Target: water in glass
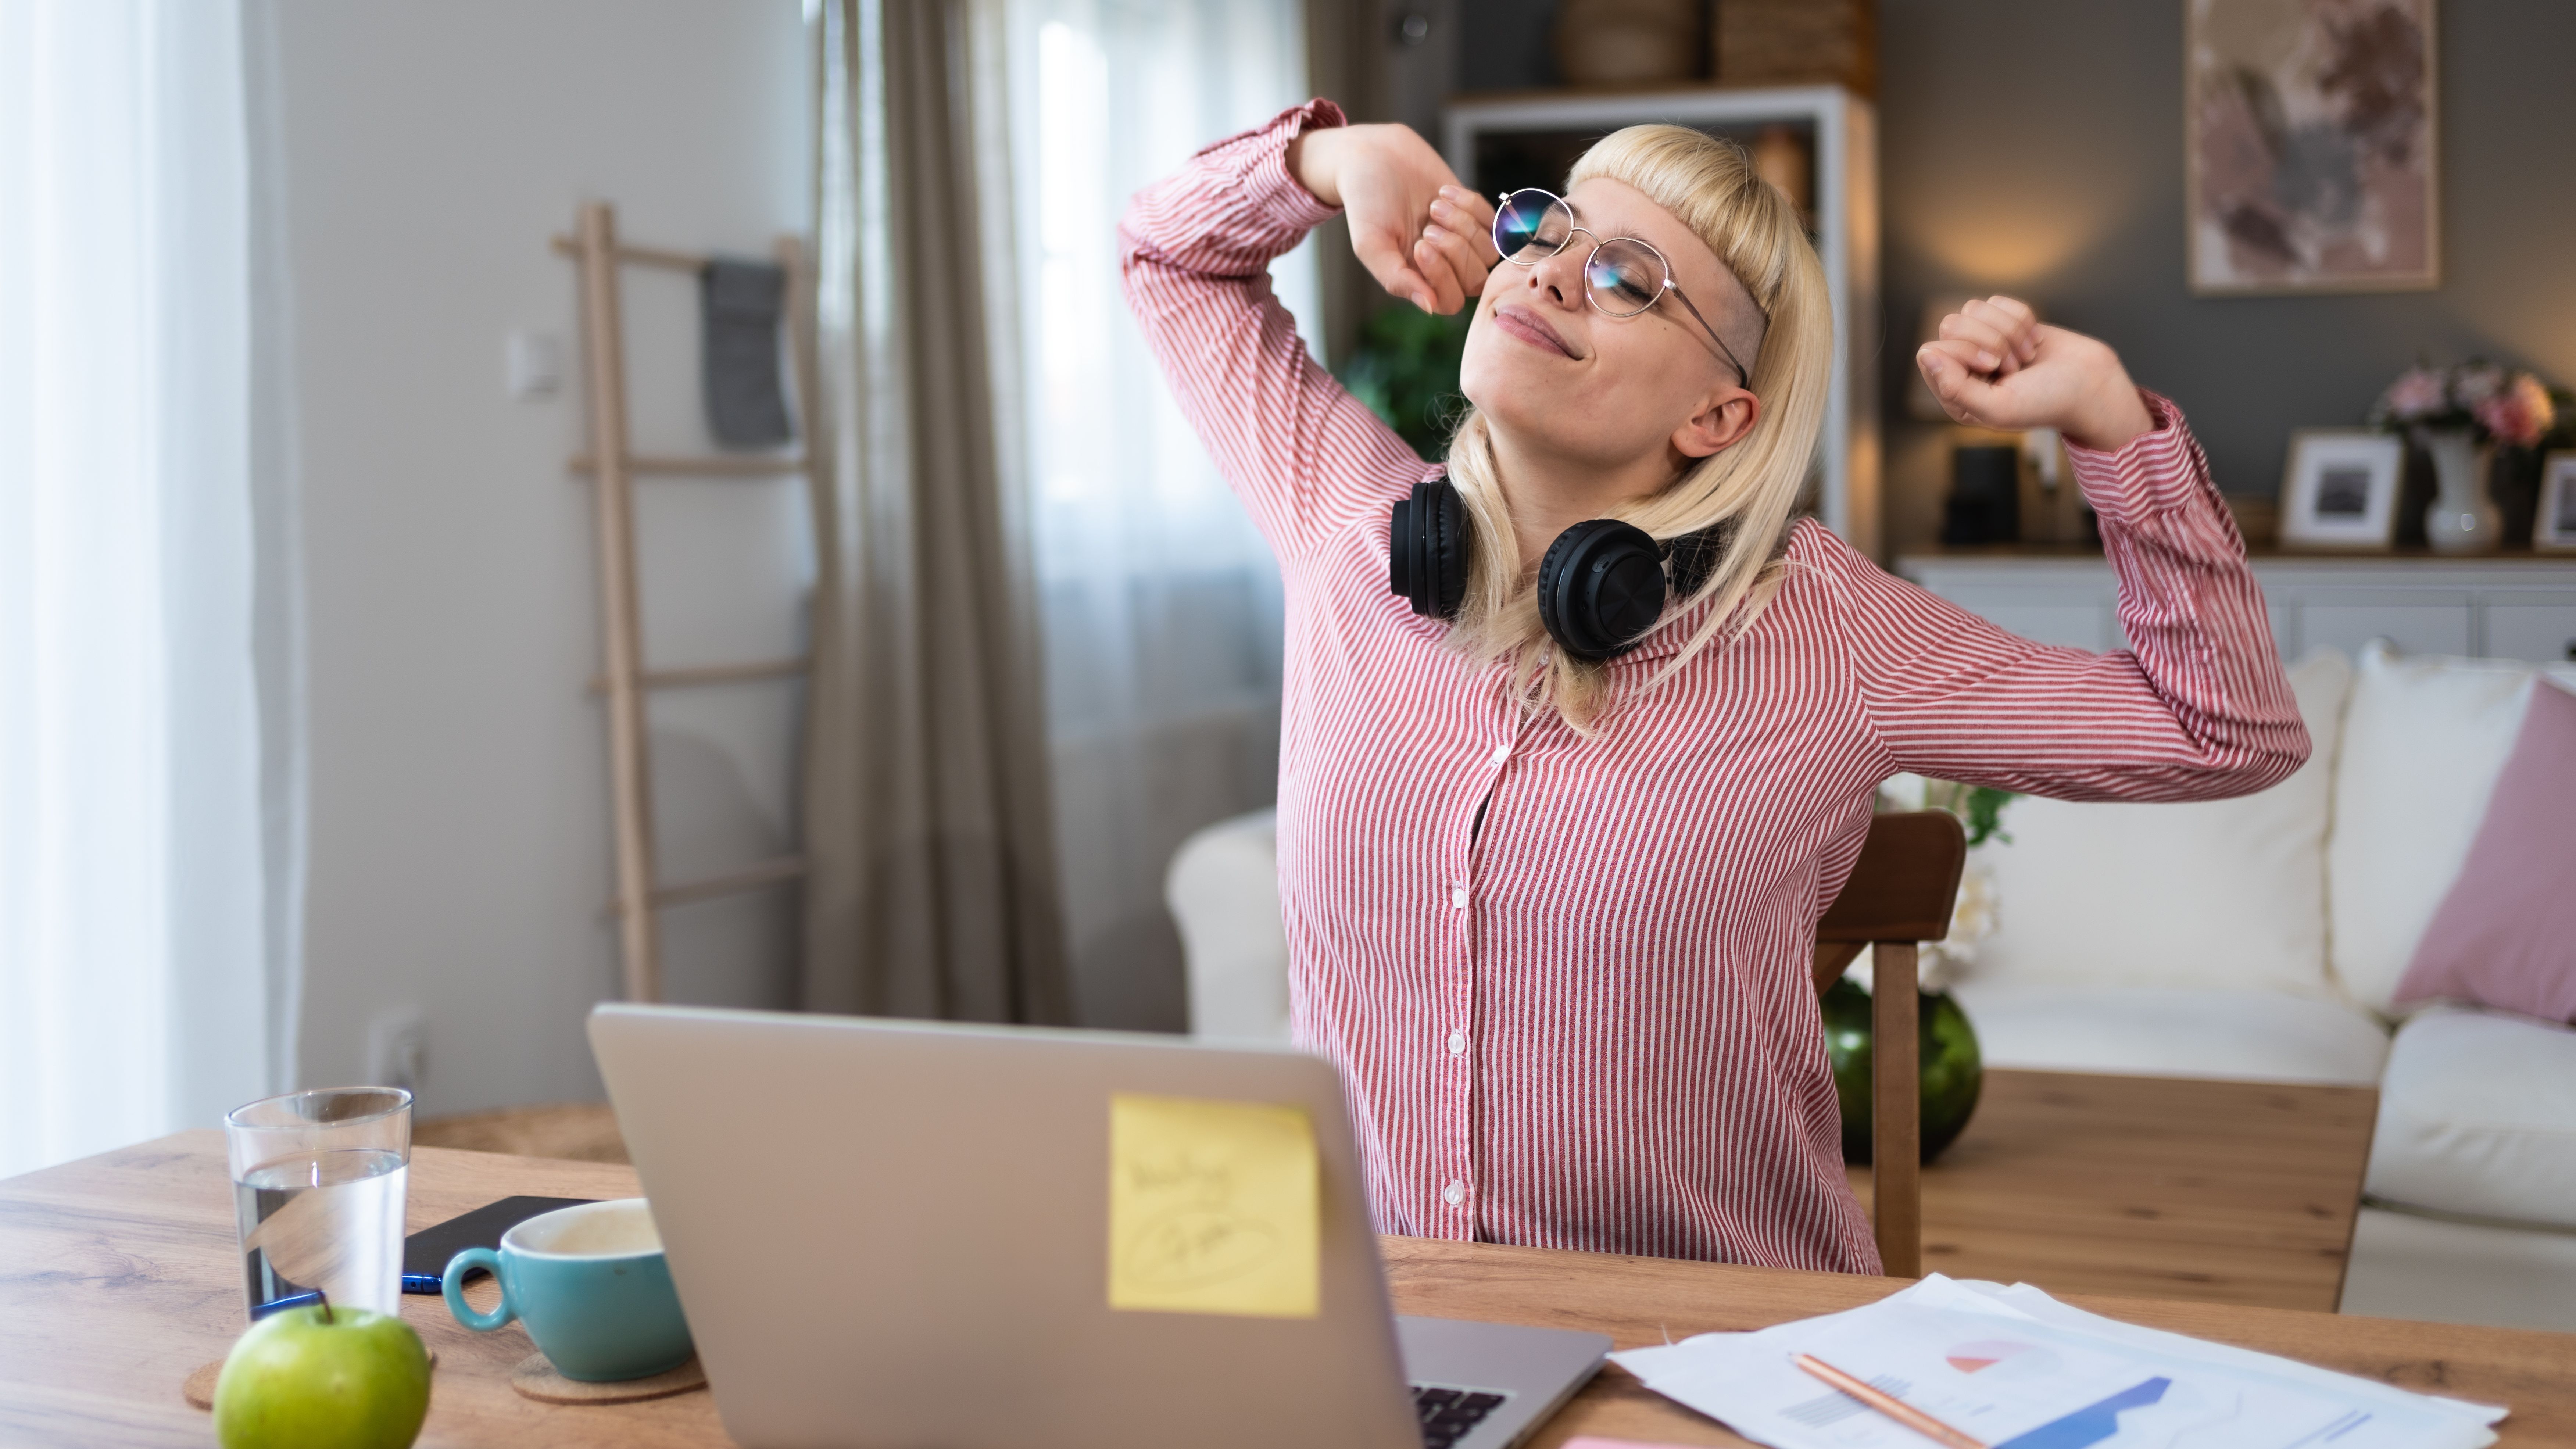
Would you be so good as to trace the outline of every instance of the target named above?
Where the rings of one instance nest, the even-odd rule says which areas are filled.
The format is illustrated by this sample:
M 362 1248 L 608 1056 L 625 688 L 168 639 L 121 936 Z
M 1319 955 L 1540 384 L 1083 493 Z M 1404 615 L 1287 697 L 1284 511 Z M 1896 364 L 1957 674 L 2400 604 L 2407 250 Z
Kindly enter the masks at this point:
M 256 1166 L 234 1182 L 249 1304 L 254 1313 L 266 1303 L 319 1290 L 335 1304 L 390 1313 L 398 1311 L 407 1173 L 405 1158 L 392 1151 L 362 1148 L 310 1152 Z

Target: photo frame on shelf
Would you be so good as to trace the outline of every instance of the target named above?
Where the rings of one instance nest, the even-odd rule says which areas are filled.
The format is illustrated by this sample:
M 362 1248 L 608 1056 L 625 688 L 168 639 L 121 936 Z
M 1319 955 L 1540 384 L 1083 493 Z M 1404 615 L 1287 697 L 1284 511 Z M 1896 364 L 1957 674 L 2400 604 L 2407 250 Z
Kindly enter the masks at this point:
M 2533 547 L 2538 552 L 2576 553 L 2576 451 L 2553 451 L 2546 455 L 2542 468 L 2538 507 L 2534 518 Z
M 2404 470 L 2404 442 L 2395 435 L 2368 431 L 2308 429 L 2293 432 L 2279 503 L 2279 539 L 2284 549 L 2384 551 L 2391 547 L 2396 523 L 2396 501 Z
M 2329 6 L 2294 0 L 2187 0 L 2184 72 L 2187 264 L 2190 291 L 2202 296 L 2428 290 L 2441 285 L 2436 0 L 2349 0 Z

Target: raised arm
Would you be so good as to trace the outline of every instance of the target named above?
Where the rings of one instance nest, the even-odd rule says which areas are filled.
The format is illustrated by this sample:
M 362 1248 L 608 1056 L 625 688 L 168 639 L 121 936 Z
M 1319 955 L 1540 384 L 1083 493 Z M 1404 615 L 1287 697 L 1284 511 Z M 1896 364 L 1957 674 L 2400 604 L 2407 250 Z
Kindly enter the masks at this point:
M 2136 388 L 2109 349 L 2093 339 L 2028 322 L 2028 312 L 1988 308 L 1993 326 L 1963 325 L 1926 349 L 1924 372 L 1955 417 L 2002 427 L 2061 426 L 2077 479 L 2100 517 L 2106 555 L 2118 578 L 2120 618 L 2132 649 L 2099 655 L 2023 641 L 1841 550 L 1834 565 L 1844 599 L 1845 634 L 1868 713 L 1895 769 L 2071 799 L 2183 800 L 2251 793 L 2284 779 L 2306 760 L 2311 747 L 2271 634 L 2262 595 L 2198 446 L 2172 403 Z
M 1354 234 L 1370 239 L 1361 253 L 1380 277 L 1403 294 L 1454 310 L 1466 289 L 1443 265 L 1404 266 L 1400 243 L 1393 265 L 1371 253 L 1385 236 L 1409 229 L 1418 239 L 1447 168 L 1411 132 L 1334 146 L 1292 174 L 1289 160 L 1302 138 L 1342 127 L 1342 113 L 1320 99 L 1202 151 L 1182 170 L 1137 194 L 1120 228 L 1124 285 L 1130 305 L 1189 420 L 1283 562 L 1294 561 L 1371 510 L 1380 510 L 1428 472 L 1425 462 L 1315 362 L 1270 288 L 1268 266 L 1336 210 L 1317 195 L 1351 203 Z M 1339 163 L 1355 149 L 1399 164 Z M 1415 172 L 1431 189 L 1407 206 Z M 1392 132 L 1402 128 L 1352 128 L 1351 134 Z

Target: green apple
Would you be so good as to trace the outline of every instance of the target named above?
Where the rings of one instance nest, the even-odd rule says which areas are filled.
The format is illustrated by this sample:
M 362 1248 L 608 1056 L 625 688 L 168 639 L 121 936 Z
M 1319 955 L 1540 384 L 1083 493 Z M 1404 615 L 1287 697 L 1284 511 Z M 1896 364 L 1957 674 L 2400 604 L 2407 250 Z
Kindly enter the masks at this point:
M 232 1347 L 218 1379 L 214 1399 L 215 1426 L 222 1449 L 408 1449 L 418 1434 L 428 1407 L 432 1363 L 414 1330 L 397 1316 L 332 1306 L 326 1303 L 282 1311 L 257 1321 Z

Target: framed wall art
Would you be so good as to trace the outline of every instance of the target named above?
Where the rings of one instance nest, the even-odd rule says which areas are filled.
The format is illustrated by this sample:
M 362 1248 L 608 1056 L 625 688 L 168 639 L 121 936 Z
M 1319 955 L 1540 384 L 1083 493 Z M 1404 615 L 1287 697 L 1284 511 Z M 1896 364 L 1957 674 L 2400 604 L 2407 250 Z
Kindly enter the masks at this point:
M 2404 465 L 2404 442 L 2394 434 L 2347 430 L 2301 430 L 2293 433 L 2279 503 L 2279 539 L 2284 549 L 2387 550 L 2393 541 L 2396 501 Z
M 2194 294 L 2225 295 L 2432 289 L 2440 284 L 2434 0 L 2186 0 L 2185 99 L 2187 267 Z

